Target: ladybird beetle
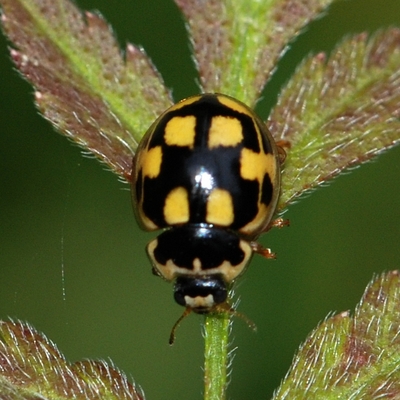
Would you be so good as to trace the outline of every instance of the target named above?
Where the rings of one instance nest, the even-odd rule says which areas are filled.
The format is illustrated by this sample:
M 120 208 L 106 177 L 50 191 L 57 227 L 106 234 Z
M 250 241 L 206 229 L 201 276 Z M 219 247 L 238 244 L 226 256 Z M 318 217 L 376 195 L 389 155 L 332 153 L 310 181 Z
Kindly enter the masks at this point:
M 249 107 L 235 99 L 222 94 L 201 94 L 182 100 L 164 112 L 153 124 L 142 139 L 133 162 L 132 177 L 132 193 L 136 217 L 142 228 L 149 231 L 163 229 L 162 233 L 146 247 L 153 266 L 153 272 L 168 281 L 175 281 L 174 298 L 177 303 L 186 307 L 187 313 L 192 311 L 202 314 L 217 310 L 219 305 L 226 304 L 229 288 L 232 282 L 243 273 L 254 251 L 262 253 L 267 257 L 273 258 L 273 254 L 253 241 L 271 226 L 271 219 L 275 211 L 280 191 L 280 151 L 266 126 Z

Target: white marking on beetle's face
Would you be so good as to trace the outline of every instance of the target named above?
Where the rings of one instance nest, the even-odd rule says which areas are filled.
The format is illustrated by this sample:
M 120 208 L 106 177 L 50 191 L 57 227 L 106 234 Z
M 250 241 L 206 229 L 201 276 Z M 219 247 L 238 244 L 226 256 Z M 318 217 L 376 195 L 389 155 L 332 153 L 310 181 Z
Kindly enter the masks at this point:
M 216 305 L 212 294 L 210 294 L 205 297 L 199 296 L 195 297 L 185 296 L 185 302 L 187 307 L 194 308 L 194 309 L 199 308 L 211 308 Z
M 202 267 L 202 266 L 201 262 L 199 258 L 195 258 L 193 262 L 193 273 L 201 273 Z

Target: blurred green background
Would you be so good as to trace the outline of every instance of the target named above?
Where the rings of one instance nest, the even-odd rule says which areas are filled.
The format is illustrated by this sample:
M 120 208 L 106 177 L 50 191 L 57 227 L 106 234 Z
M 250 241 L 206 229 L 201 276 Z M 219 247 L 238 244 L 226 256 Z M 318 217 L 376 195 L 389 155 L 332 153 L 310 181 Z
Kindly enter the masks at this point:
M 28 321 L 54 341 L 70 361 L 86 358 L 110 359 L 143 387 L 148 399 L 200 399 L 202 391 L 202 357 L 201 316 L 188 317 L 177 332 L 177 341 L 171 349 L 167 343 L 171 327 L 182 311 L 172 300 L 172 287 L 152 275 L 144 250 L 145 243 L 154 235 L 141 233 L 134 220 L 128 188 L 96 161 L 81 154 L 80 150 L 54 131 L 38 114 L 32 103 L 32 88 L 18 76 L 9 59 L 6 40 L 1 35 L 0 40 L 0 188 L 0 319 L 10 317 Z M 259 330 L 255 334 L 240 320 L 235 320 L 232 341 L 237 346 L 228 397 L 234 399 L 269 398 L 289 367 L 294 352 L 310 331 L 331 311 L 353 310 L 373 274 L 397 268 L 400 257 L 399 235 L 400 231 L 400 148 L 396 148 L 314 192 L 289 209 L 290 227 L 268 233 L 260 240 L 280 256 L 274 262 L 255 257 L 250 268 L 238 285 L 237 292 L 241 297 L 240 311 L 256 322 Z M 174 3 L 168 0 L 78 0 L 83 9 L 98 9 L 113 26 L 122 46 L 128 41 L 143 45 L 173 92 L 176 100 L 197 93 L 196 74 L 191 59 L 183 21 Z M 338 3 L 296 41 L 280 63 L 280 69 L 265 92 L 257 111 L 264 117 L 276 98 L 279 88 L 306 53 L 330 49 L 343 35 L 400 23 L 400 2 L 396 0 L 358 0 Z

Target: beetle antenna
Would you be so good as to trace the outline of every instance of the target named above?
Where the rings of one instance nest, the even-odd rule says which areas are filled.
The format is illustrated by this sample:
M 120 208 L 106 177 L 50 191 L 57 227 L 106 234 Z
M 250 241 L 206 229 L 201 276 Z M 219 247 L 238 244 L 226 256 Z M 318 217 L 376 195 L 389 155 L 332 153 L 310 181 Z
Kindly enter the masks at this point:
M 255 323 L 245 315 L 244 314 L 237 311 L 227 303 L 224 303 L 217 305 L 215 309 L 218 312 L 222 312 L 227 313 L 238 318 L 242 319 L 248 326 L 250 328 L 254 331 L 256 331 L 257 327 Z
M 217 313 L 226 313 L 241 319 L 248 325 L 248 327 L 254 331 L 258 330 L 256 324 L 245 315 L 237 311 L 227 303 L 223 303 L 216 306 L 212 309 Z M 182 320 L 188 316 L 193 310 L 189 307 L 187 307 L 182 314 L 175 323 L 172 328 L 169 339 L 169 345 L 173 345 L 175 341 L 175 334 L 176 330 L 179 326 Z
M 169 344 L 172 345 L 174 344 L 175 338 L 175 332 L 179 325 L 181 321 L 189 315 L 192 311 L 192 309 L 188 307 L 187 307 L 183 313 L 175 323 L 173 327 L 172 328 L 169 339 Z

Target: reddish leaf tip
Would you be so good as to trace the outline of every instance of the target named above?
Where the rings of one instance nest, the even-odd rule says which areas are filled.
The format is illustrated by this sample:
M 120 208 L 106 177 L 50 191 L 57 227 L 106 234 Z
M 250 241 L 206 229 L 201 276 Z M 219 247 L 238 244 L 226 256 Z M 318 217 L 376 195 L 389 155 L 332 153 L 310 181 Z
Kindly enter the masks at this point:
M 21 53 L 16 50 L 12 48 L 10 51 L 11 56 L 14 60 L 14 57 L 18 57 L 20 54 Z
M 134 45 L 130 43 L 128 43 L 126 48 L 127 54 L 130 57 L 136 57 L 137 55 L 142 53 L 140 49 Z
M 326 62 L 327 58 L 327 57 L 326 53 L 322 52 L 321 52 L 317 54 L 316 53 L 315 59 L 321 62 L 322 63 Z
M 28 65 L 29 61 L 29 57 L 27 55 L 20 52 L 16 50 L 12 49 L 10 52 L 11 57 L 13 61 L 19 69 L 23 69 L 24 68 Z
M 11 397 L 15 399 L 37 399 L 41 398 L 78 399 L 110 399 L 143 400 L 145 395 L 130 382 L 124 373 L 102 361 L 92 361 L 88 360 L 71 364 L 67 362 L 61 352 L 57 349 L 56 345 L 28 324 L 20 322 L 12 322 L 0 321 L 0 399 L 11 398 L 8 391 L 3 390 L 7 385 L 13 389 L 13 393 L 21 395 Z
M 11 49 L 10 52 L 11 57 L 13 61 L 16 65 L 17 67 L 21 67 L 27 64 L 28 60 L 28 57 L 20 52 L 14 49 Z
M 128 43 L 126 47 L 126 57 L 127 61 L 135 62 L 136 58 L 143 56 L 143 52 L 141 49 L 130 43 Z
M 342 318 L 346 318 L 350 316 L 350 312 L 348 311 L 344 311 L 339 314 L 338 315 Z
M 85 11 L 85 15 L 87 24 L 89 28 L 103 28 L 108 30 L 109 28 L 107 22 L 99 15 L 89 11 Z

